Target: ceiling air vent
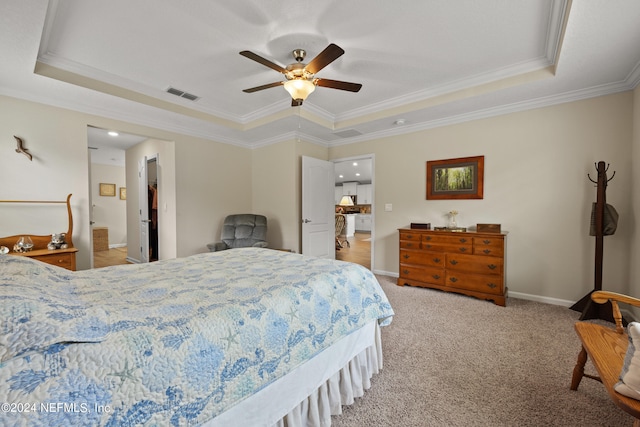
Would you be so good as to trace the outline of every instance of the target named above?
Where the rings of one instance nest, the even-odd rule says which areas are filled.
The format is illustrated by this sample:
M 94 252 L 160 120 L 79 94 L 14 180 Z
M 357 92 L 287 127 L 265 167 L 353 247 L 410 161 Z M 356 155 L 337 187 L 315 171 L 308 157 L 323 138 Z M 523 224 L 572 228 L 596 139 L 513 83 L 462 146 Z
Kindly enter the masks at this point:
M 333 134 L 342 138 L 349 138 L 359 136 L 363 134 L 357 130 L 353 129 L 348 129 L 342 131 L 336 132 Z
M 194 101 L 200 98 L 199 97 L 195 95 L 188 93 L 172 87 L 170 87 L 165 91 L 167 92 L 174 95 L 193 101 Z

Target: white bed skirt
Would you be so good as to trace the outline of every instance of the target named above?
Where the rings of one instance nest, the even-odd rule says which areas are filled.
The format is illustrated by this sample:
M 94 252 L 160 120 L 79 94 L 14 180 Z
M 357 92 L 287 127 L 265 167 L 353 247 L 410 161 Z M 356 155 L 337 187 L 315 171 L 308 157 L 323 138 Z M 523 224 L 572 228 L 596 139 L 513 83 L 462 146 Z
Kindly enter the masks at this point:
M 365 391 L 370 388 L 370 378 L 382 369 L 383 363 L 380 329 L 378 322 L 374 321 L 345 337 L 331 347 L 277 381 L 203 425 L 209 427 L 326 427 L 331 425 L 331 416 L 342 414 L 342 405 L 351 405 L 355 398 L 363 396 Z

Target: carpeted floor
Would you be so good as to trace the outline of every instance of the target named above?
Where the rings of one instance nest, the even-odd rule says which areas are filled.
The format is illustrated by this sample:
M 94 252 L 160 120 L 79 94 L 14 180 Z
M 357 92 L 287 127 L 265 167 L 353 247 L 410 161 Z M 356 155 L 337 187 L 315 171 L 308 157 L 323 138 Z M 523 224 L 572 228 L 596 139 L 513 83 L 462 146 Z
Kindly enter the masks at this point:
M 384 360 L 384 370 L 372 379 L 372 388 L 351 406 L 345 407 L 342 415 L 333 418 L 333 427 L 468 426 L 631 426 L 634 419 L 612 404 L 603 386 L 598 382 L 584 378 L 577 392 L 569 389 L 572 372 L 580 346 L 572 326 L 581 314 L 564 307 L 509 298 L 506 307 L 464 296 L 420 288 L 396 286 L 394 278 L 377 276 L 391 302 L 396 314 L 391 325 L 382 329 Z M 587 363 L 587 372 L 595 373 Z

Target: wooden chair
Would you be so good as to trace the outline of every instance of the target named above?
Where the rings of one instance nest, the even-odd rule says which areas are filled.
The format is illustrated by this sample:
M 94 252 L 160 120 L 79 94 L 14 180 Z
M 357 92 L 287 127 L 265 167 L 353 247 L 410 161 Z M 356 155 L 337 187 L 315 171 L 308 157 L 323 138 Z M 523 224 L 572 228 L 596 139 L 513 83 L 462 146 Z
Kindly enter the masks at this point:
M 345 228 L 346 226 L 345 220 L 345 216 L 342 214 L 336 214 L 335 217 L 335 240 L 336 250 L 340 250 L 343 246 L 341 241 L 340 240 L 340 236 Z
M 640 427 L 640 401 L 625 396 L 615 391 L 614 386 L 618 382 L 623 365 L 628 345 L 628 337 L 622 322 L 622 317 L 617 303 L 626 303 L 640 308 L 640 299 L 612 292 L 602 291 L 594 291 L 591 296 L 592 300 L 600 305 L 610 301 L 612 305 L 615 329 L 593 323 L 580 321 L 575 324 L 575 328 L 582 345 L 573 373 L 571 384 L 571 390 L 577 390 L 582 378 L 585 377 L 597 380 L 604 385 L 611 398 L 616 405 L 637 419 L 633 423 L 633 427 Z M 599 376 L 584 374 L 584 367 L 588 359 L 590 359 Z

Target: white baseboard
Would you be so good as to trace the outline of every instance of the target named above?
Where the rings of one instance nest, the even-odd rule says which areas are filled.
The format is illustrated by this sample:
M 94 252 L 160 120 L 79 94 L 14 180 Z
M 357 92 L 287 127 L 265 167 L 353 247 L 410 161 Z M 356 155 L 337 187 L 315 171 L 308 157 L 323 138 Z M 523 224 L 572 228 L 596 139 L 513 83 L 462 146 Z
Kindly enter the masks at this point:
M 125 247 L 128 245 L 126 243 L 123 243 L 119 244 L 110 244 L 109 247 L 110 249 L 114 248 Z
M 570 307 L 576 302 L 572 301 L 554 298 L 535 295 L 517 292 L 513 292 L 509 291 L 508 296 L 511 297 L 521 299 L 528 300 L 556 305 Z M 399 273 L 391 272 L 380 270 L 373 270 L 374 274 L 397 278 L 399 277 Z
M 137 264 L 141 263 L 140 260 L 129 257 L 126 257 L 126 260 L 131 263 Z
M 377 275 L 381 275 L 390 277 L 397 278 L 399 277 L 399 273 L 389 272 L 381 270 L 373 270 L 373 273 Z
M 517 292 L 513 292 L 509 291 L 507 296 L 520 299 L 528 300 L 556 305 L 570 307 L 576 302 L 572 301 L 555 298 L 541 296 L 523 293 Z

